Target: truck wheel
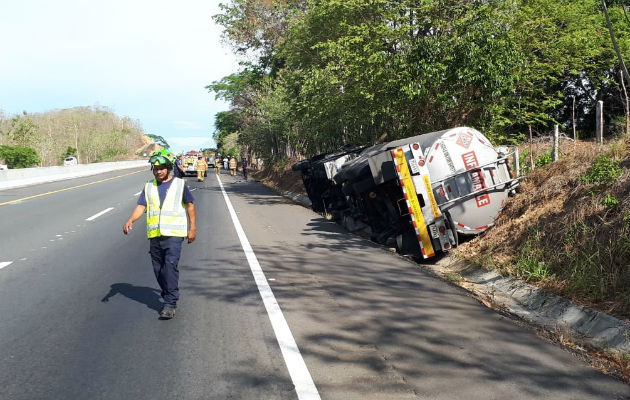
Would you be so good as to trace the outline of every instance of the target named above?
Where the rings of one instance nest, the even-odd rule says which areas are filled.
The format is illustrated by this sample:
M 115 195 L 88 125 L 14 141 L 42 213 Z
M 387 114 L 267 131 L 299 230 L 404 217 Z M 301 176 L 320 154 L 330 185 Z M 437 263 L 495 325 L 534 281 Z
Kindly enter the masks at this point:
M 445 214 L 448 225 L 448 227 L 451 231 L 454 237 L 455 241 L 455 245 L 452 247 L 456 248 L 459 244 L 459 240 L 458 233 L 455 227 L 455 225 L 449 212 L 445 210 L 444 214 Z

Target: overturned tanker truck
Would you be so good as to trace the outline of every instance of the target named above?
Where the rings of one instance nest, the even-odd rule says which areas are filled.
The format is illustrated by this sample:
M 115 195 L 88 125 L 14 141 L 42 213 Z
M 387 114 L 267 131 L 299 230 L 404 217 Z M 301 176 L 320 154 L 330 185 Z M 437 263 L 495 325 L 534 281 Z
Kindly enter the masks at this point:
M 368 232 L 373 241 L 393 247 L 401 254 L 431 258 L 438 252 L 445 252 L 459 244 L 459 235 L 477 235 L 493 225 L 508 197 L 518 185 L 518 179 L 513 175 L 509 160 L 518 163 L 518 158 L 506 147 L 494 147 L 484 135 L 472 128 L 459 127 L 362 148 L 347 146 L 336 153 L 319 155 L 293 165 L 292 170 L 301 171 L 303 181 L 314 210 L 330 216 L 351 230 Z

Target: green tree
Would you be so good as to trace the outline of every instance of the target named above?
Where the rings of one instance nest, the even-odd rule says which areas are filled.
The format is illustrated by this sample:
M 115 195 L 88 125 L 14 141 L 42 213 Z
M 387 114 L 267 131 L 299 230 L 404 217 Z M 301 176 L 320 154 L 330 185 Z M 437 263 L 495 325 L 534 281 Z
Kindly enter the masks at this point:
M 170 147 L 167 141 L 161 136 L 156 135 L 152 134 L 145 135 L 152 139 L 155 143 L 167 149 L 171 148 Z
M 232 0 L 215 19 L 225 27 L 224 35 L 238 51 L 258 61 L 243 65 L 245 69 L 207 87 L 219 97 L 231 103 L 229 118 L 233 129 L 217 129 L 219 137 L 238 131 L 239 143 L 246 143 L 274 160 L 296 151 L 309 155 L 332 150 L 346 143 L 368 145 L 384 138 L 389 140 L 460 125 L 470 125 L 481 129 L 497 142 L 515 142 L 530 124 L 537 131 L 547 130 L 553 122 L 569 125 L 572 99 L 576 98 L 581 115 L 580 124 L 586 127 L 591 120 L 595 102 L 604 98 L 609 105 L 611 119 L 624 110 L 614 104 L 619 101 L 615 58 L 599 2 L 594 0 L 288 0 L 273 2 L 262 0 Z M 612 24 L 620 34 L 621 54 L 628 54 L 630 41 L 620 2 L 612 2 L 609 9 Z
M 34 139 L 37 133 L 39 127 L 31 120 L 25 117 L 15 116 L 11 119 L 9 127 L 5 133 L 11 141 L 19 146 L 25 146 L 31 143 Z M 28 114 L 24 113 L 25 116 Z
M 36 151 L 30 147 L 14 146 L 0 145 L 0 159 L 4 159 L 9 169 L 20 168 L 28 168 L 37 165 L 40 161 Z
M 77 154 L 77 149 L 70 146 L 68 146 L 65 152 L 65 153 L 62 157 L 62 158 L 66 158 L 72 156 L 76 156 Z

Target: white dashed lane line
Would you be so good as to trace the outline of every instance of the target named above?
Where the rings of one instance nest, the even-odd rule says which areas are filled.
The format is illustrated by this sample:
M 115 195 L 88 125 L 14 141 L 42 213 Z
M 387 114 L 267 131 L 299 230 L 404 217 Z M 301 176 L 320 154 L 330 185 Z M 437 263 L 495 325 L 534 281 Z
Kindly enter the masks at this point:
M 113 207 L 110 207 L 86 219 L 86 221 L 92 221 L 97 218 L 110 211 L 114 209 Z
M 6 262 L 0 262 L 0 269 L 2 269 L 6 267 L 11 264 L 12 264 L 13 261 L 10 261 Z

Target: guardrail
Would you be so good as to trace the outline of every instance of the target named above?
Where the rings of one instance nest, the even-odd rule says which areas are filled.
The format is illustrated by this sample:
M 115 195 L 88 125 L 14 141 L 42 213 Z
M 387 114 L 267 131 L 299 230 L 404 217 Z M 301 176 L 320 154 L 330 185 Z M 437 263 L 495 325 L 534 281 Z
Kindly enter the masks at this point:
M 148 164 L 146 159 L 139 160 L 82 164 L 71 166 L 64 166 L 42 167 L 0 170 L 0 190 L 26 186 L 48 182 L 63 180 L 87 176 L 111 171 L 146 166 L 148 170 Z

